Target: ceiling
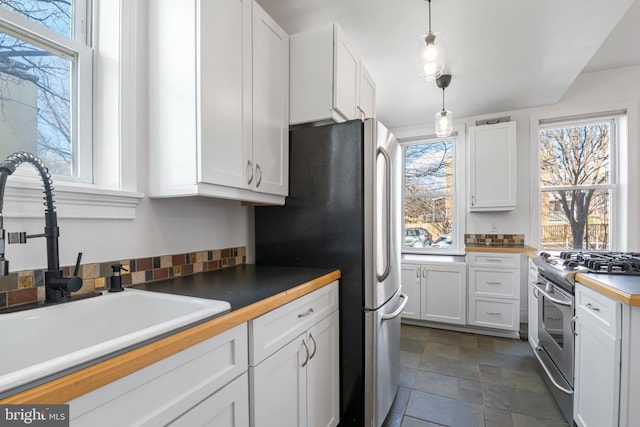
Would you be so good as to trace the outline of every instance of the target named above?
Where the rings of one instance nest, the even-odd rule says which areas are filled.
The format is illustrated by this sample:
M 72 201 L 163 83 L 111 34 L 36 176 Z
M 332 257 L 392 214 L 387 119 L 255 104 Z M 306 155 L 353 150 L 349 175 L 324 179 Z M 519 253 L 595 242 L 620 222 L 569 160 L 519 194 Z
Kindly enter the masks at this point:
M 556 103 L 580 73 L 640 64 L 640 51 L 636 44 L 640 39 L 640 0 L 482 0 L 432 0 L 432 30 L 440 32 L 445 38 L 447 61 L 446 71 L 452 75 L 452 81 L 445 94 L 445 107 L 454 112 L 454 118 L 493 114 L 507 111 Z M 417 77 L 416 70 L 417 39 L 428 30 L 428 3 L 422 0 L 256 0 L 290 35 L 333 22 L 338 22 L 377 83 L 377 116 L 389 128 L 410 125 L 431 124 L 436 112 L 442 108 L 442 92 L 433 81 L 429 82 Z

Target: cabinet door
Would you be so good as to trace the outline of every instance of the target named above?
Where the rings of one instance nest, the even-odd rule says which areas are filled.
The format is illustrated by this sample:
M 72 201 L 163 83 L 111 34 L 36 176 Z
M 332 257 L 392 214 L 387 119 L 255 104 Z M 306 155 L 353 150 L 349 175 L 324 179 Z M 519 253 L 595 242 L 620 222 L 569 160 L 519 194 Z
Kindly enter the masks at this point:
M 514 210 L 516 206 L 516 122 L 508 122 L 489 125 L 470 127 L 470 211 L 491 211 Z
M 264 10 L 254 2 L 253 15 L 253 150 L 254 175 L 253 180 L 254 190 L 265 193 L 283 195 L 288 195 L 288 185 L 289 89 L 289 37 Z
M 337 310 L 309 330 L 307 336 L 307 342 L 310 348 L 310 356 L 307 365 L 307 399 L 308 427 L 328 427 L 337 426 L 339 419 L 339 316 Z
M 608 334 L 601 328 L 585 313 L 577 310 L 575 362 L 574 420 L 579 427 L 618 426 L 619 402 L 620 362 L 620 340 Z
M 360 119 L 375 118 L 376 87 L 375 82 L 362 62 L 361 60 L 359 65 L 360 69 L 359 98 L 358 110 L 359 110 Z
M 347 40 L 341 29 L 336 25 L 334 29 L 334 109 L 346 120 L 352 120 L 358 118 L 356 108 L 358 104 L 358 84 L 359 62 L 357 57 L 352 49 L 349 45 Z
M 198 107 L 198 181 L 238 188 L 247 188 L 252 171 L 250 167 L 252 138 L 251 123 L 251 0 L 218 0 L 214 1 L 198 1 L 198 66 L 197 84 L 199 88 Z
M 209 426 L 212 427 L 249 427 L 249 419 L 248 382 L 248 375 L 245 373 L 219 391 L 210 396 L 168 425 L 175 427 Z
M 408 295 L 408 302 L 402 314 L 402 318 L 415 319 L 420 319 L 420 285 L 422 273 L 423 271 L 419 265 L 402 263 L 401 272 L 401 280 L 402 292 Z
M 426 272 L 421 287 L 421 318 L 425 320 L 456 324 L 466 324 L 466 266 L 441 266 L 433 264 L 429 264 L 421 267 Z
M 250 368 L 252 382 L 250 392 L 252 393 L 251 418 L 251 427 L 296 426 L 305 427 L 307 416 L 307 392 L 306 361 L 310 355 L 305 333 L 295 339 L 255 367 Z

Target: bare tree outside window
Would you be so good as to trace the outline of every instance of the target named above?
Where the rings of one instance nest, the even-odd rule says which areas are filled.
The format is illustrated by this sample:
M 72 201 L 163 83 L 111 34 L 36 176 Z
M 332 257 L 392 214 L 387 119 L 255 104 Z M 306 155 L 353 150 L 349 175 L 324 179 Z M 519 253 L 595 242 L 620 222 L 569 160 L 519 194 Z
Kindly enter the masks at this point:
M 421 247 L 433 245 L 441 237 L 442 244 L 435 247 L 442 248 L 451 247 L 453 228 L 453 201 L 454 179 L 453 154 L 453 140 L 437 140 L 418 144 L 406 145 L 404 152 L 404 187 L 403 191 L 404 207 L 405 247 Z M 416 246 L 416 242 L 410 238 L 409 230 L 425 230 L 428 236 L 428 243 Z
M 610 243 L 610 199 L 612 186 L 611 163 L 611 120 L 597 123 L 583 124 L 541 129 L 539 133 L 542 244 L 543 248 L 596 249 L 608 250 Z
M 74 176 L 74 132 L 74 71 L 77 58 L 73 55 L 56 48 L 42 39 L 40 34 L 19 34 L 12 30 L 11 24 L 0 21 L 0 136 L 3 142 L 0 148 L 0 155 L 4 157 L 14 151 L 30 151 L 42 158 L 53 174 Z M 56 0 L 3 0 L 0 4 L 5 8 L 15 11 L 30 20 L 67 37 L 72 37 L 72 18 L 73 2 Z

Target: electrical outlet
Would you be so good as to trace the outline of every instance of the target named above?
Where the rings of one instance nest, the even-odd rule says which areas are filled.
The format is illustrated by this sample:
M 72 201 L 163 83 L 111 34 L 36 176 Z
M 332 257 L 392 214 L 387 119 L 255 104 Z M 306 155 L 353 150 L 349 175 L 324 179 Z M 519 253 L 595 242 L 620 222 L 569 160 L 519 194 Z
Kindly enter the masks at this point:
M 490 232 L 498 232 L 498 220 L 496 219 L 492 219 L 490 223 Z

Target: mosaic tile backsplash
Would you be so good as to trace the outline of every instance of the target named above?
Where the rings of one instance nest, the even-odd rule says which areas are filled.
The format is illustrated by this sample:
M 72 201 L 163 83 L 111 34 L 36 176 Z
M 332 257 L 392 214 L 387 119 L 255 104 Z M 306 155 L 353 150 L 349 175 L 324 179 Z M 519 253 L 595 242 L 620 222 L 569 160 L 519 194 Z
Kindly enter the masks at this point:
M 185 276 L 202 272 L 216 270 L 246 263 L 246 246 L 237 248 L 217 249 L 185 253 L 86 264 L 81 265 L 80 273 L 83 283 L 82 289 L 73 294 L 80 294 L 91 293 L 109 288 L 112 274 L 111 264 L 120 263 L 127 271 L 121 271 L 121 285 L 126 286 L 165 279 L 177 276 Z M 44 276 L 44 269 L 12 272 L 8 276 L 0 277 L 0 309 L 42 301 L 45 299 Z M 65 276 L 71 275 L 75 266 L 66 266 L 62 268 Z
M 465 245 L 524 245 L 524 234 L 465 234 Z

